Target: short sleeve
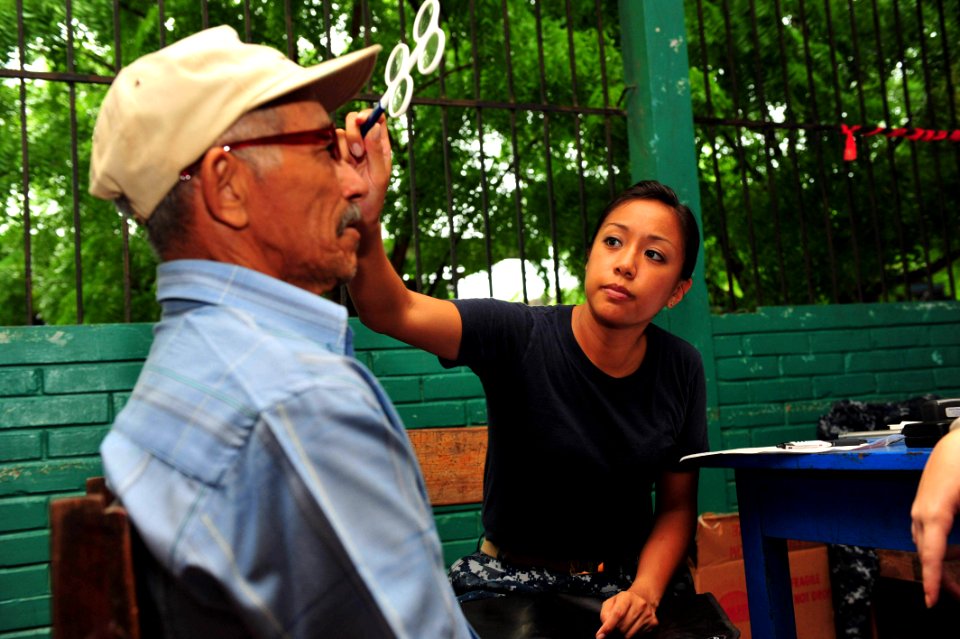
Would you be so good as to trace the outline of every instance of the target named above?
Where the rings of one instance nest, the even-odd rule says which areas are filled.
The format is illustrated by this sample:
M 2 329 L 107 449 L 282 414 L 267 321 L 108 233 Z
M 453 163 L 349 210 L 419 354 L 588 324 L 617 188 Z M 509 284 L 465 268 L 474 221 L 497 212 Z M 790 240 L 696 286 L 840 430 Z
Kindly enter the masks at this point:
M 479 373 L 496 364 L 502 364 L 509 359 L 522 357 L 530 342 L 530 334 L 533 328 L 532 309 L 525 304 L 508 302 L 492 299 L 468 299 L 453 301 L 460 314 L 463 328 L 459 355 L 454 361 L 440 358 L 440 362 L 444 367 L 467 366 Z

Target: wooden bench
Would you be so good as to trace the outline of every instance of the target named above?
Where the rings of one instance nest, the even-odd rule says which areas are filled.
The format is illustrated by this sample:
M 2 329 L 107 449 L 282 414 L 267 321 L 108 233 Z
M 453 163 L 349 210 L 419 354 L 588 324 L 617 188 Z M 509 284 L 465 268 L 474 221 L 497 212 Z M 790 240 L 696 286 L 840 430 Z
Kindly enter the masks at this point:
M 152 560 L 129 524 L 126 511 L 109 492 L 102 477 L 87 479 L 87 496 L 57 499 L 51 503 L 51 574 L 53 609 L 53 635 L 55 639 L 146 639 L 158 625 L 146 622 L 156 613 L 152 610 L 141 610 L 138 601 L 134 566 Z M 482 482 L 487 443 L 487 427 L 458 427 L 451 428 L 414 429 L 408 431 L 422 469 L 432 505 L 476 504 L 482 500 Z
M 416 453 L 425 479 L 430 503 L 435 506 L 478 503 L 482 501 L 483 473 L 487 447 L 487 427 L 468 427 L 413 429 L 407 431 Z

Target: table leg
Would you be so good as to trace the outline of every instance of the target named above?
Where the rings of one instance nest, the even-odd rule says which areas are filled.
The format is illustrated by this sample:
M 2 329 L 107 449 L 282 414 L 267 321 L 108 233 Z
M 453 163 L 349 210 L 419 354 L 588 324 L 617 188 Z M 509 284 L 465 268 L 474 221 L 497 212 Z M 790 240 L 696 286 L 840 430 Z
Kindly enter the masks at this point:
M 765 537 L 762 528 L 761 515 L 763 507 L 763 478 L 749 469 L 737 469 L 736 476 L 744 559 L 752 636 L 759 638 L 782 639 L 796 639 L 796 628 L 786 539 Z

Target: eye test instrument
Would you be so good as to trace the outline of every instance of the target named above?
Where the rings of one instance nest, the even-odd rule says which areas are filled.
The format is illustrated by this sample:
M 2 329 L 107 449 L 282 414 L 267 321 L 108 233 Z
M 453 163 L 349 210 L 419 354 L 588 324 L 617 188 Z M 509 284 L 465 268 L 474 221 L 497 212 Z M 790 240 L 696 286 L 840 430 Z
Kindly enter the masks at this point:
M 373 111 L 360 128 L 361 135 L 365 136 L 385 111 L 394 119 L 404 114 L 409 106 L 414 90 L 414 84 L 411 73 L 415 64 L 421 75 L 429 75 L 439 66 L 445 46 L 445 34 L 439 25 L 440 8 L 438 0 L 425 0 L 416 15 L 413 27 L 413 36 L 416 44 L 412 52 L 406 43 L 398 43 L 391 53 L 386 63 L 385 78 L 387 89 L 378 101 Z

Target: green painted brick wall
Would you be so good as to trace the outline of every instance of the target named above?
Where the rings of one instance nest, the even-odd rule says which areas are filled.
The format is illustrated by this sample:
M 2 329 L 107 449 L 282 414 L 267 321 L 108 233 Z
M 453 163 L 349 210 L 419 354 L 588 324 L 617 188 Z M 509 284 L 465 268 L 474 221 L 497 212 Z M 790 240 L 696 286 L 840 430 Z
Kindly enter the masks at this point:
M 482 530 L 482 526 L 480 512 L 477 506 L 457 506 L 437 507 L 434 512 L 437 528 L 442 541 L 445 565 L 449 566 L 457 559 L 476 550 Z
M 712 323 L 715 362 L 718 380 L 718 419 L 722 440 L 711 444 L 716 448 L 727 448 L 767 445 L 790 439 L 810 439 L 816 436 L 817 419 L 842 398 L 864 401 L 901 401 L 929 393 L 945 396 L 960 396 L 960 305 L 954 301 L 910 304 L 865 304 L 763 308 L 754 313 L 713 316 Z M 727 473 L 726 510 L 737 509 L 732 473 Z
M 40 389 L 40 371 L 35 369 L 27 368 L 11 368 L 6 370 L 0 370 L 0 396 L 31 396 L 39 393 Z
M 114 416 L 125 404 L 153 337 L 149 325 L 0 328 L 0 639 L 49 636 L 48 500 L 82 491 L 85 478 L 102 472 L 97 449 Z M 711 408 L 710 419 L 718 425 L 722 440 L 711 442 L 715 448 L 769 444 L 788 439 L 813 437 L 817 418 L 839 399 L 898 400 L 928 392 L 960 396 L 960 303 L 764 308 L 755 313 L 711 317 L 719 406 Z M 436 358 L 353 323 L 358 357 L 378 376 L 409 428 L 485 424 L 486 412 L 480 381 L 465 368 L 443 369 Z M 440 507 L 434 512 L 447 563 L 475 549 L 482 530 L 477 507 Z M 735 510 L 736 496 L 731 473 L 726 472 L 725 503 L 710 508 Z

